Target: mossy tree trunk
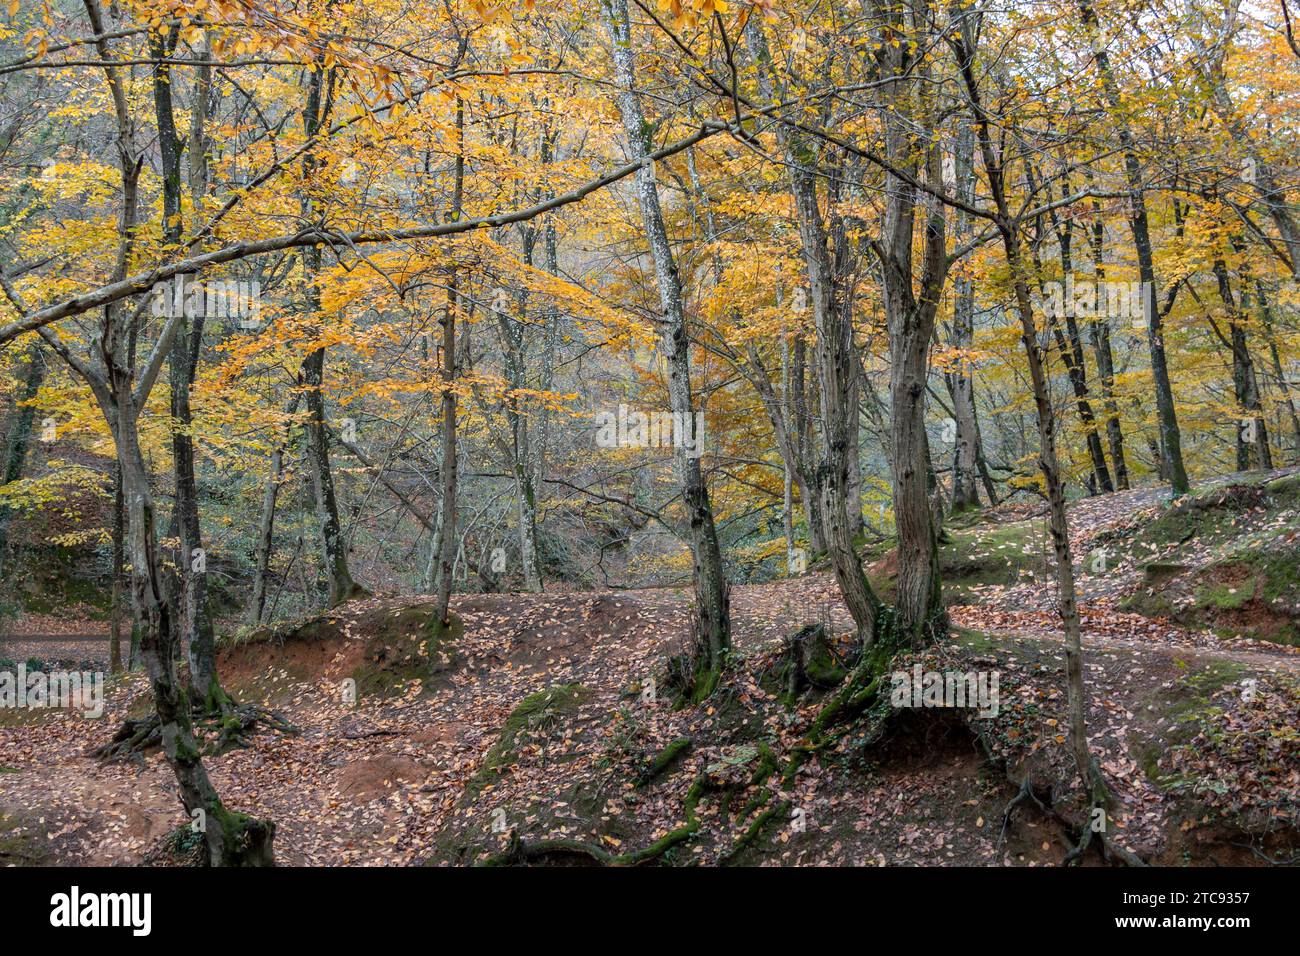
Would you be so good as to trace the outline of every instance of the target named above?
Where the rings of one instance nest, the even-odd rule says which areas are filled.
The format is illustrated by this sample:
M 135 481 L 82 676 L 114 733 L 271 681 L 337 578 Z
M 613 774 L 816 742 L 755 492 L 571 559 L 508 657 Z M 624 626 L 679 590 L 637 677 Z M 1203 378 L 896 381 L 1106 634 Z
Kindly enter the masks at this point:
M 21 477 L 26 463 L 33 430 L 35 407 L 31 403 L 39 392 L 44 380 L 46 368 L 44 359 L 37 344 L 32 344 L 28 349 L 26 357 L 27 366 L 17 400 L 17 405 L 11 417 L 3 473 L 0 477 L 0 485 L 16 481 Z M 8 540 L 8 531 L 13 515 L 12 509 L 7 505 L 0 504 L 0 574 L 2 574 Z

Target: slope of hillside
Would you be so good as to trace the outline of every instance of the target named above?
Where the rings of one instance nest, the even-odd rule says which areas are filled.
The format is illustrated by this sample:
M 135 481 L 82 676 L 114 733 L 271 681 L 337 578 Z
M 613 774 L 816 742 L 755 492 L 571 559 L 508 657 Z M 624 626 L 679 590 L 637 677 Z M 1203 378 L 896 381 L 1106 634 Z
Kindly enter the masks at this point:
M 353 603 L 335 614 L 225 647 L 221 668 L 236 695 L 276 708 L 300 730 L 296 736 L 266 732 L 209 764 L 230 805 L 275 820 L 278 859 L 299 864 L 621 863 L 626 864 L 1049 864 L 1064 861 L 1086 819 L 1064 735 L 1064 680 L 1050 569 L 1040 545 L 1042 519 L 1024 507 L 1000 509 L 953 530 L 944 561 L 951 585 L 953 634 L 924 655 L 899 659 L 898 669 L 997 675 L 997 708 L 873 708 L 842 727 L 830 745 L 809 753 L 808 731 L 848 660 L 848 617 L 829 575 L 821 573 L 733 590 L 737 654 L 721 691 L 702 706 L 674 710 L 664 662 L 684 644 L 689 595 L 673 590 L 458 596 L 455 606 L 464 630 L 445 643 L 428 640 L 426 598 L 378 599 Z M 1292 533 L 1294 476 L 1225 483 L 1173 508 L 1145 489 L 1079 502 L 1073 512 L 1085 627 L 1090 742 L 1113 790 L 1106 831 L 1115 848 L 1161 863 L 1248 863 L 1291 859 L 1300 840 L 1300 739 L 1296 726 L 1300 662 L 1295 649 L 1216 619 L 1151 616 L 1152 562 L 1184 566 L 1167 580 L 1209 581 L 1206 570 L 1268 553 L 1284 568 Z M 148 707 L 141 675 L 127 675 L 110 685 L 108 715 L 97 721 L 57 711 L 0 715 L 0 854 L 31 860 L 78 863 L 176 862 L 191 844 L 162 756 L 149 755 L 141 767 L 97 764 L 84 753 L 109 738 L 122 717 Z M 808 650 L 792 684 L 790 638 L 802 630 Z M 1283 614 L 1288 602 L 1261 585 L 1252 598 Z M 1169 531 L 1190 514 L 1198 521 L 1191 536 Z M 888 559 L 874 573 L 888 580 Z

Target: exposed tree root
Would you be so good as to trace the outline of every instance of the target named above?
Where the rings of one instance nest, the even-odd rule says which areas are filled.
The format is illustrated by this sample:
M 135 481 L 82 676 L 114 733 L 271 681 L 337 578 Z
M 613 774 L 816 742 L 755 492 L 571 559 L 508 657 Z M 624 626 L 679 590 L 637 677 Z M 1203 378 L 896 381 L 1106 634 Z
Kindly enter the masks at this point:
M 483 861 L 482 866 L 507 866 L 541 862 L 557 856 L 585 855 L 595 863 L 608 866 L 634 866 L 656 859 L 672 848 L 692 837 L 700 828 L 696 810 L 708 783 L 702 775 L 694 781 L 687 793 L 684 803 L 686 822 L 683 826 L 676 828 L 644 848 L 615 856 L 595 845 L 583 841 L 564 838 L 526 842 L 512 830 L 508 849 Z
M 650 761 L 635 781 L 636 788 L 645 787 L 673 765 L 688 751 L 692 743 L 689 737 L 682 737 L 672 741 Z
M 127 718 L 109 743 L 90 750 L 89 755 L 107 763 L 133 761 L 142 763 L 144 754 L 161 746 L 161 724 L 156 714 L 152 714 L 144 718 Z
M 251 746 L 251 738 L 259 725 L 287 736 L 297 736 L 301 731 L 278 712 L 257 705 L 244 704 L 228 709 L 220 719 L 218 740 L 208 749 L 211 754 L 218 755 L 233 749 L 242 749 Z
M 744 850 L 755 843 L 771 822 L 776 818 L 784 818 L 789 812 L 792 805 L 789 800 L 783 800 L 767 808 L 756 816 L 747 829 L 737 839 L 731 848 L 719 860 L 719 865 L 729 865 Z
M 1001 767 L 1010 782 L 1018 788 L 1017 793 L 1004 810 L 1003 826 L 998 842 L 999 847 L 1004 840 L 1014 810 L 1025 801 L 1032 801 L 1044 815 L 1061 826 L 1073 846 L 1062 861 L 1062 865 L 1072 865 L 1079 861 L 1095 841 L 1105 861 L 1111 863 L 1112 857 L 1129 866 L 1144 867 L 1148 865 L 1140 856 L 1120 846 L 1102 829 L 1093 829 L 1093 811 L 1099 808 L 1107 813 L 1110 805 L 1110 796 L 1099 768 L 1094 765 L 1090 774 L 1092 781 L 1089 792 L 1089 812 L 1082 824 L 1071 819 L 1054 806 L 1049 795 L 1045 800 L 1035 792 L 1030 776 L 1017 779 L 999 758 L 995 757 L 983 733 L 976 731 L 975 736 L 990 764 Z M 1079 833 L 1078 838 L 1071 838 L 1074 833 Z
M 1047 807 L 1034 791 L 1030 780 L 1027 776 L 1022 782 L 1017 794 L 1007 805 L 1003 813 L 1003 822 L 997 845 L 999 849 L 1005 839 L 1008 828 L 1013 814 L 1018 805 L 1027 800 L 1032 801 L 1045 816 L 1051 814 Z
M 252 736 L 260 725 L 272 731 L 291 736 L 297 736 L 301 731 L 278 712 L 254 704 L 237 704 L 226 696 L 222 705 L 217 711 L 195 711 L 194 716 L 196 726 L 206 729 L 209 739 L 204 749 L 206 754 L 216 756 L 231 750 L 250 747 Z M 162 745 L 161 725 L 157 713 L 141 718 L 127 718 L 108 743 L 89 751 L 89 755 L 105 763 L 131 762 L 142 763 L 146 754 Z

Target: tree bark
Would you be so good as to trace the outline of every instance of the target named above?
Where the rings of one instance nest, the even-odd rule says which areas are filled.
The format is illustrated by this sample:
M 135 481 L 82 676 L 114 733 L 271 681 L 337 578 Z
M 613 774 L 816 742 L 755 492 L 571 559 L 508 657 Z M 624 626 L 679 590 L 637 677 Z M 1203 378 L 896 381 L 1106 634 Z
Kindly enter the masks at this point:
M 1259 387 L 1254 364 L 1249 348 L 1244 316 L 1248 309 L 1248 294 L 1243 290 L 1240 307 L 1234 294 L 1226 265 L 1222 258 L 1216 258 L 1212 266 L 1220 298 L 1228 314 L 1229 336 L 1226 342 L 1231 354 L 1234 397 L 1239 408 L 1246 415 L 1236 423 L 1236 464 L 1238 472 L 1255 468 L 1271 470 L 1273 466 L 1269 444 L 1267 424 L 1263 415 Z
M 1096 362 L 1106 416 L 1106 431 L 1116 487 L 1120 490 L 1129 490 L 1129 480 L 1120 415 L 1114 392 L 1114 362 L 1110 334 L 1109 316 L 1096 316 L 1089 323 L 1090 341 Z M 1106 273 L 1104 253 L 1105 225 L 1099 200 L 1094 199 L 1092 206 L 1092 222 L 1089 234 L 1094 280 L 1098 289 L 1103 289 Z M 1089 185 L 1093 184 L 1089 172 Z
M 0 479 L 0 485 L 8 484 L 20 479 L 26 464 L 33 428 L 35 408 L 31 403 L 36 397 L 42 386 L 46 372 L 46 364 L 38 346 L 32 343 L 27 352 L 27 367 L 8 431 L 3 475 Z M 2 577 L 8 542 L 8 530 L 13 517 L 12 509 L 7 505 L 0 504 L 0 577 Z
M 957 366 L 944 377 L 953 402 L 955 433 L 951 509 L 954 514 L 980 507 L 977 458 L 979 439 L 974 392 L 973 368 L 967 355 L 974 346 L 974 283 L 970 276 L 963 273 L 953 280 L 953 318 L 949 343 L 961 353 Z M 973 205 L 975 183 L 974 160 L 974 134 L 969 125 L 962 123 L 957 134 L 953 157 L 954 186 L 957 198 L 968 205 Z M 970 214 L 958 209 L 955 215 L 954 240 L 959 244 L 965 242 L 973 232 Z
M 635 86 L 637 72 L 626 0 L 602 0 L 607 29 L 610 35 L 620 114 L 631 160 L 641 162 L 635 178 L 639 208 L 654 267 L 660 301 L 663 349 L 668 361 L 668 388 L 672 413 L 694 434 L 696 453 L 705 437 L 697 427 L 690 377 L 689 342 L 680 277 L 668 236 L 660 203 L 647 123 Z M 698 456 L 679 443 L 676 452 L 692 552 L 695 599 L 695 647 L 693 697 L 697 702 L 709 696 L 717 686 L 731 649 L 729 591 L 707 486 Z
M 931 198 L 922 204 L 917 188 L 903 176 L 886 172 L 885 210 L 876 246 L 890 352 L 890 459 L 895 520 L 898 538 L 897 628 L 915 646 L 932 640 L 945 629 L 938 555 L 938 519 L 932 506 L 929 483 L 931 468 L 925 421 L 929 356 L 939 303 L 949 266 L 943 207 Z M 913 62 L 909 44 L 882 43 L 876 60 L 881 64 L 884 137 L 884 149 L 891 167 L 936 184 L 942 181 L 941 160 L 933 135 L 933 108 L 928 94 L 911 76 L 923 81 L 928 73 L 926 62 Z M 906 35 L 908 18 L 905 11 L 876 4 L 883 37 Z M 914 289 L 914 225 L 919 211 L 925 223 L 919 288 Z
M 323 564 L 327 580 L 329 606 L 333 607 L 369 593 L 351 576 L 348 559 L 348 546 L 343 537 L 330 461 L 326 408 L 322 389 L 325 361 L 325 348 L 315 348 L 302 363 L 301 376 L 307 412 L 305 426 L 308 462 L 310 467 Z M 305 136 L 315 137 L 324 124 L 331 98 L 326 88 L 331 71 L 318 65 L 310 73 L 306 105 L 303 113 Z M 317 280 L 321 267 L 321 249 L 315 245 L 303 247 L 301 258 L 305 288 L 305 308 L 312 315 L 319 316 L 321 305 Z M 310 152 L 303 160 L 308 177 L 318 164 L 316 159 Z M 310 219 L 314 214 L 314 203 L 309 197 L 304 199 L 304 216 Z
M 1122 113 L 1121 97 L 1108 54 L 1101 42 L 1095 42 L 1095 57 L 1102 80 L 1102 89 L 1121 148 L 1129 195 L 1129 220 L 1143 290 L 1142 299 L 1159 423 L 1161 460 L 1174 496 L 1187 494 L 1190 489 L 1181 450 L 1181 438 L 1167 365 L 1161 315 L 1156 303 L 1156 278 L 1143 180 L 1142 166 L 1130 128 Z M 1099 22 L 1089 0 L 1078 0 L 1082 23 L 1095 41 L 1099 34 Z
M 836 307 L 835 280 L 812 164 L 814 156 L 811 146 L 784 124 L 777 124 L 777 136 L 782 148 L 796 215 L 817 336 L 816 352 L 825 444 L 815 481 L 825 545 L 837 582 L 864 647 L 873 643 L 881 605 L 866 577 L 853 543 L 861 520 L 859 503 L 851 514 L 852 464 L 858 411 L 854 387 L 858 364 L 852 331 L 846 312 Z M 766 100 L 774 103 L 776 95 L 767 40 L 758 17 L 750 17 L 745 28 L 745 39 L 757 68 L 759 88 Z
M 250 627 L 259 627 L 264 616 L 271 558 L 274 550 L 274 526 L 279 490 L 283 475 L 283 460 L 288 438 L 287 427 L 285 433 L 276 440 L 270 458 L 268 475 L 265 484 L 259 520 L 252 596 L 248 611 L 247 622 Z M 301 398 L 301 394 L 295 394 L 291 399 L 285 413 L 286 417 L 293 415 Z

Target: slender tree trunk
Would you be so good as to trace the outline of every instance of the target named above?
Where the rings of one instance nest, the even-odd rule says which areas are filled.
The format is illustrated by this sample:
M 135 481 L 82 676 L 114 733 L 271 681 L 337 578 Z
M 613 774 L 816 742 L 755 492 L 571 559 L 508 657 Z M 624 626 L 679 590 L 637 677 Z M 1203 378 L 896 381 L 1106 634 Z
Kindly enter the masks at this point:
M 1240 307 L 1233 292 L 1226 264 L 1219 258 L 1213 262 L 1212 270 L 1216 278 L 1218 292 L 1227 312 L 1229 328 L 1228 344 L 1232 360 L 1232 374 L 1236 403 L 1245 415 L 1236 425 L 1236 463 L 1238 471 L 1245 471 L 1255 467 L 1269 471 L 1273 466 L 1269 445 L 1267 424 L 1263 416 L 1258 383 L 1254 363 L 1249 349 L 1245 319 L 1248 308 L 1248 295 L 1244 289 Z
M 1256 296 L 1260 304 L 1260 312 L 1264 333 L 1269 347 L 1270 357 L 1274 379 L 1290 417 L 1293 436 L 1293 462 L 1300 462 L 1300 414 L 1292 395 L 1291 386 L 1283 366 L 1273 328 L 1272 309 L 1263 284 L 1255 279 Z
M 202 541 L 195 467 L 190 391 L 195 378 L 205 319 L 202 309 L 193 318 L 193 329 L 187 330 L 185 318 L 174 336 L 170 354 L 170 402 L 175 494 L 175 517 L 181 544 L 178 562 L 180 589 L 177 602 L 181 610 L 180 643 L 189 648 L 191 690 L 196 702 L 206 713 L 223 710 L 228 701 L 216 675 L 215 636 L 206 601 L 206 555 Z M 160 61 L 154 65 L 152 82 L 161 159 L 163 195 L 163 243 L 170 249 L 179 248 L 183 229 L 181 202 L 182 144 L 174 118 L 172 73 L 165 60 L 176 50 L 178 31 L 174 28 L 165 34 L 155 34 L 150 42 L 153 55 Z
M 946 384 L 953 402 L 955 434 L 951 511 L 955 514 L 980 506 L 977 457 L 979 439 L 975 405 L 973 368 L 967 355 L 974 347 L 974 283 L 970 276 L 964 273 L 955 278 L 953 284 L 953 317 L 950 344 L 962 353 L 958 366 L 946 375 Z M 957 198 L 969 205 L 973 203 L 975 182 L 973 161 L 974 135 L 968 124 L 962 122 L 957 135 L 953 158 L 954 185 Z M 958 209 L 955 217 L 954 238 L 958 245 L 968 240 L 973 231 L 970 214 Z
M 458 271 L 452 265 L 447 285 L 447 301 L 441 320 L 442 335 L 441 358 L 442 386 L 442 462 L 441 466 L 442 498 L 438 529 L 438 570 L 436 578 L 438 620 L 445 629 L 451 625 L 450 599 L 458 544 L 457 521 L 458 468 L 457 461 L 457 403 L 454 385 L 456 374 L 456 318 L 459 307 Z M 456 115 L 457 147 L 452 206 L 452 215 L 457 218 L 463 213 L 464 149 L 463 143 L 464 103 L 458 98 Z
M 676 452 L 693 558 L 695 602 L 695 669 L 692 695 L 697 702 L 709 696 L 718 685 L 731 648 L 729 589 L 699 453 L 704 436 L 696 421 L 690 378 L 689 342 L 680 277 L 664 223 L 646 120 L 635 87 L 637 73 L 626 0 L 601 0 L 611 41 L 619 108 L 630 157 L 643 163 L 636 174 L 636 187 L 642 222 L 654 265 L 661 306 L 663 349 L 668 361 L 668 387 L 672 413 L 694 437 L 694 453 L 679 443 Z
M 1122 113 L 1123 106 L 1108 54 L 1102 44 L 1096 43 L 1096 61 L 1101 75 L 1102 87 L 1121 148 L 1129 193 L 1129 221 L 1139 268 L 1139 278 L 1142 284 L 1142 299 L 1159 421 L 1161 458 L 1167 478 L 1175 495 L 1186 495 L 1190 489 L 1181 451 L 1181 439 L 1166 358 L 1161 315 L 1156 300 L 1156 278 L 1145 196 L 1143 169 L 1130 128 Z M 1098 20 L 1089 0 L 1080 0 L 1079 7 L 1083 24 L 1094 39 L 1099 31 Z
M 793 447 L 799 464 L 795 475 L 809 536 L 809 547 L 813 554 L 825 554 L 827 550 L 820 497 L 816 485 L 814 461 L 817 439 L 813 417 L 810 411 L 809 385 L 815 384 L 808 380 L 807 344 L 803 336 L 796 336 L 793 344 L 791 358 L 791 389 L 788 395 L 794 432 Z
M 27 351 L 27 367 L 21 390 L 16 397 L 16 406 L 11 419 L 3 475 L 0 479 L 0 485 L 8 484 L 20 479 L 26 464 L 33 428 L 35 408 L 31 403 L 40 391 L 46 372 L 46 366 L 38 346 L 34 344 Z M 12 509 L 8 505 L 0 504 L 0 577 L 2 577 L 8 542 L 8 530 L 13 517 Z
M 323 565 L 327 580 L 329 605 L 333 607 L 369 593 L 351 576 L 348 558 L 348 546 L 343 537 L 334 482 L 330 465 L 329 442 L 323 386 L 325 349 L 317 347 L 303 361 L 301 376 L 307 413 L 305 425 L 308 464 L 310 468 Z M 318 65 L 310 73 L 304 117 L 304 133 L 309 138 L 315 136 L 323 126 L 327 117 L 331 98 L 327 88 L 333 71 Z M 315 245 L 302 249 L 301 259 L 305 289 L 305 309 L 309 314 L 319 317 L 321 306 L 318 278 L 321 268 L 321 249 Z M 317 166 L 318 160 L 309 152 L 304 158 L 304 165 L 309 175 Z M 304 217 L 314 216 L 314 202 L 307 197 L 304 201 Z
M 536 545 L 536 476 L 529 420 L 519 407 L 518 392 L 528 387 L 525 359 L 525 327 L 522 314 L 517 320 L 501 312 L 496 312 L 500 332 L 507 379 L 515 393 L 506 398 L 506 416 L 510 434 L 506 449 L 512 474 L 524 588 L 530 592 L 540 592 L 542 588 Z M 525 240 L 525 265 L 531 267 L 533 241 L 530 237 Z M 527 297 L 522 291 L 517 300 L 520 310 L 526 309 Z
M 261 625 L 265 609 L 271 559 L 274 549 L 274 528 L 279 489 L 282 481 L 284 453 L 288 442 L 288 427 L 276 441 L 272 450 L 259 519 L 253 591 L 248 611 L 247 624 L 252 627 Z M 293 416 L 302 395 L 294 394 L 286 408 L 285 417 Z
M 441 319 L 442 335 L 442 369 L 443 389 L 441 401 L 442 417 L 442 461 L 441 465 L 442 499 L 439 522 L 438 553 L 438 571 L 436 579 L 438 619 L 445 628 L 451 624 L 450 600 L 457 547 L 456 523 L 457 501 L 457 402 L 453 387 L 456 374 L 456 312 L 459 307 L 456 272 L 448 282 L 447 303 Z
M 1039 462 L 1049 506 L 1049 525 L 1056 565 L 1059 607 L 1065 638 L 1067 701 L 1071 744 L 1079 774 L 1094 806 L 1105 801 L 1104 781 L 1090 752 L 1086 732 L 1086 687 L 1084 682 L 1081 633 L 1064 491 L 1055 444 L 1055 422 L 1031 300 L 1019 232 L 1020 223 L 1012 218 L 1005 190 L 1005 174 L 990 129 L 990 120 L 981 102 L 974 61 L 974 25 L 971 13 L 958 13 L 959 30 L 951 41 L 957 54 L 958 64 L 976 125 L 979 146 L 990 193 L 997 212 L 996 224 L 1010 272 L 1035 404 L 1039 442 Z
M 110 628 L 110 673 L 117 674 L 123 670 L 122 646 L 121 587 L 125 564 L 124 549 L 124 500 L 120 465 L 114 464 L 114 499 L 110 565 L 111 571 L 109 614 Z
M 1074 280 L 1073 249 L 1073 221 L 1067 218 L 1063 223 L 1053 212 L 1051 218 L 1059 249 L 1063 281 L 1067 285 L 1066 294 L 1062 296 L 1063 316 L 1049 315 L 1048 319 L 1058 351 L 1066 367 L 1068 379 L 1075 397 L 1077 410 L 1092 468 L 1094 483 L 1101 493 L 1111 493 L 1114 488 L 1089 395 L 1082 339 L 1074 309 L 1073 286 Z M 1066 179 L 1063 183 L 1063 191 L 1068 195 L 1070 182 Z M 1065 330 L 1061 329 L 1061 318 L 1064 322 Z
M 1106 417 L 1107 438 L 1116 487 L 1120 490 L 1129 490 L 1129 481 L 1119 409 L 1114 395 L 1114 362 L 1110 334 L 1110 316 L 1095 316 L 1089 323 L 1090 340 L 1097 366 Z M 1104 256 L 1105 225 L 1099 200 L 1094 200 L 1092 208 L 1093 217 L 1089 237 L 1095 282 L 1098 290 L 1103 289 L 1106 275 Z M 1089 173 L 1089 186 L 1093 184 Z

